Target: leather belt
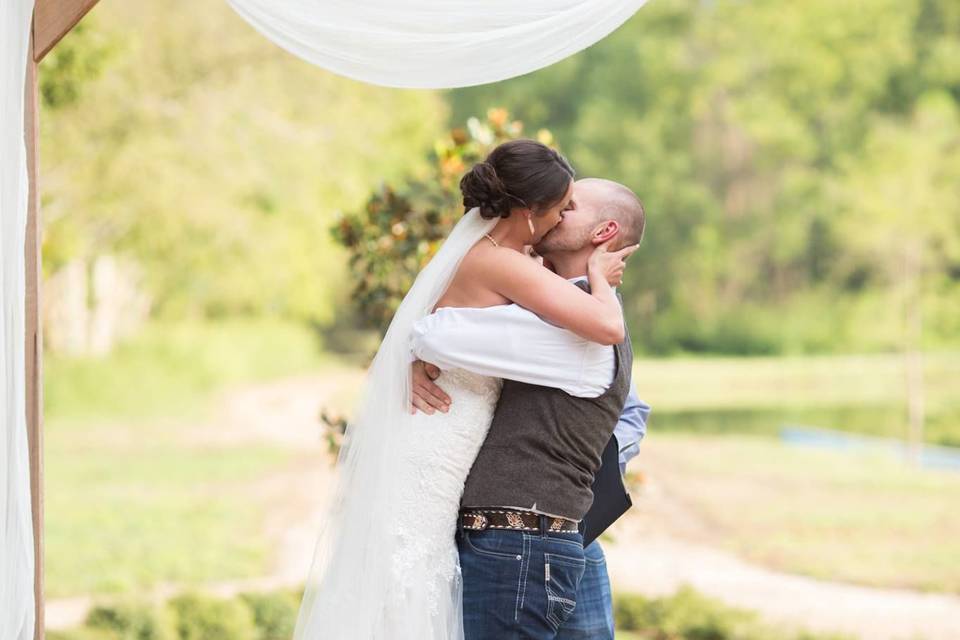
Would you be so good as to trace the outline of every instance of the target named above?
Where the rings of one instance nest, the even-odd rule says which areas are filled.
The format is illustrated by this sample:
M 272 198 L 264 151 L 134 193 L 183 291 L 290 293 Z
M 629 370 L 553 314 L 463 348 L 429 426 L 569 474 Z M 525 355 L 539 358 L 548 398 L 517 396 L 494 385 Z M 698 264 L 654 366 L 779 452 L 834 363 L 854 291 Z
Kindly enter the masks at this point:
M 577 521 L 564 518 L 548 516 L 531 512 L 500 509 L 461 509 L 460 514 L 460 522 L 463 529 L 477 531 L 488 529 L 501 529 L 525 531 L 540 531 L 541 519 L 546 519 L 545 526 L 547 531 L 575 532 L 579 530 Z

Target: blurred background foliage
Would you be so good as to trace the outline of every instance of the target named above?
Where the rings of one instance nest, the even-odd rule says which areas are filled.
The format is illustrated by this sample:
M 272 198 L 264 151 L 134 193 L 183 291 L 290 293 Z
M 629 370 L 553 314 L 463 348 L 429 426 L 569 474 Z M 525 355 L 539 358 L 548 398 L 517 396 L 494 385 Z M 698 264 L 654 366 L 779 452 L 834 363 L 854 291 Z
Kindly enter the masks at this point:
M 144 285 L 153 299 L 151 315 L 156 318 L 216 318 L 233 315 L 275 316 L 322 326 L 330 324 L 346 293 L 342 255 L 334 250 L 327 229 L 336 210 L 358 206 L 378 180 L 395 178 L 424 164 L 423 152 L 442 133 L 447 109 L 437 94 L 388 90 L 337 78 L 293 57 L 241 24 L 225 3 L 106 2 L 82 22 L 42 65 L 43 125 L 41 143 L 45 274 L 51 274 L 71 259 L 89 261 L 102 252 L 131 257 L 145 269 Z
M 109 252 L 133 257 L 144 268 L 152 318 L 276 315 L 322 328 L 338 323 L 382 327 L 414 275 L 458 216 L 457 175 L 506 137 L 551 135 L 582 176 L 603 176 L 626 183 L 642 197 L 650 214 L 648 241 L 631 262 L 624 288 L 633 336 L 644 353 L 776 354 L 898 350 L 912 337 L 905 328 L 921 322 L 923 347 L 957 346 L 960 330 L 960 8 L 949 0 L 876 1 L 840 4 L 819 0 L 783 7 L 774 4 L 661 0 L 646 7 L 608 39 L 548 69 L 501 83 L 441 93 L 379 89 L 326 74 L 274 47 L 252 30 L 232 29 L 210 38 L 230 9 L 217 5 L 191 6 L 189 22 L 162 3 L 112 3 L 83 22 L 42 65 L 44 268 L 48 275 L 70 260 Z
M 791 3 L 661 0 L 648 5 L 612 36 L 582 53 L 540 72 L 501 83 L 451 92 L 452 120 L 460 121 L 490 104 L 502 105 L 530 126 L 549 126 L 581 176 L 603 176 L 626 183 L 642 197 L 650 214 L 646 245 L 632 258 L 623 289 L 634 339 L 649 353 L 685 351 L 739 354 L 868 351 L 896 348 L 904 341 L 905 300 L 915 301 L 924 319 L 926 347 L 956 345 L 960 330 L 960 31 L 960 5 L 950 0 L 878 0 L 844 3 L 819 0 Z
M 195 591 L 189 591 L 163 602 L 150 602 L 142 599 L 128 598 L 115 602 L 98 602 L 86 616 L 83 625 L 69 630 L 48 632 L 49 640 L 285 640 L 293 635 L 302 589 L 285 589 L 273 591 L 248 591 L 229 598 L 217 597 Z M 670 597 L 648 598 L 634 594 L 618 594 L 614 604 L 614 613 L 618 635 L 628 640 L 850 640 L 850 636 L 784 630 L 782 625 L 763 624 L 753 613 L 727 606 L 686 586 Z

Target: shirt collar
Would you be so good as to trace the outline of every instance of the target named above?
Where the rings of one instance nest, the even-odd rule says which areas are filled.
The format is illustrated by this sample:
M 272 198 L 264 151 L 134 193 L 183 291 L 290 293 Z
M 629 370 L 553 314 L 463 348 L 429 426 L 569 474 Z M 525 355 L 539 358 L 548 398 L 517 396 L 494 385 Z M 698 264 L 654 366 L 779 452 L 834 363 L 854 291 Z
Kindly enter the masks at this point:
M 569 282 L 575 283 L 579 281 L 588 281 L 588 277 L 586 276 L 579 276 L 572 278 L 568 279 Z M 612 287 L 613 290 L 616 291 L 618 287 Z

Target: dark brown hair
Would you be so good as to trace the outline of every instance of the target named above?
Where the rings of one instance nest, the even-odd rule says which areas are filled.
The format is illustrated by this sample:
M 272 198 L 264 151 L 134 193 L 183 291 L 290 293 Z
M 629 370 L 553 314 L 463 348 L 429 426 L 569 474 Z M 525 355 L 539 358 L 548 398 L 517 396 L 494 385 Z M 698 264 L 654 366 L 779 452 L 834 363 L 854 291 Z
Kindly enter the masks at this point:
M 465 212 L 479 206 L 482 218 L 509 217 L 512 207 L 529 207 L 537 214 L 562 200 L 574 176 L 574 170 L 566 159 L 557 151 L 537 141 L 529 139 L 518 139 L 502 143 L 492 150 L 485 160 L 473 166 L 461 179 L 460 184 Z

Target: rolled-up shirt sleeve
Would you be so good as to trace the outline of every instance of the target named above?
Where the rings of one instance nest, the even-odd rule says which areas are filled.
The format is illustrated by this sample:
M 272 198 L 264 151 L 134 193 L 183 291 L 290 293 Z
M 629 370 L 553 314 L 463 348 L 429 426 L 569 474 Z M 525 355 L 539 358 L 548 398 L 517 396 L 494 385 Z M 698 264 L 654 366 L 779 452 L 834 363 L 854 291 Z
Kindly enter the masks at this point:
M 614 431 L 618 446 L 621 473 L 625 473 L 627 462 L 639 453 L 640 441 L 644 438 L 647 428 L 647 422 L 651 409 L 650 405 L 640 399 L 634 384 L 631 382 L 631 387 L 625 402 L 624 408 L 619 419 Z
M 614 364 L 612 347 L 592 343 L 567 330 L 548 323 L 534 313 L 515 304 L 483 308 L 463 308 L 443 307 L 417 321 L 414 325 L 410 342 L 411 357 L 431 363 L 443 370 L 459 368 L 483 375 L 556 388 L 578 397 L 599 397 L 612 382 Z

